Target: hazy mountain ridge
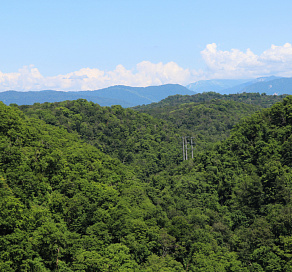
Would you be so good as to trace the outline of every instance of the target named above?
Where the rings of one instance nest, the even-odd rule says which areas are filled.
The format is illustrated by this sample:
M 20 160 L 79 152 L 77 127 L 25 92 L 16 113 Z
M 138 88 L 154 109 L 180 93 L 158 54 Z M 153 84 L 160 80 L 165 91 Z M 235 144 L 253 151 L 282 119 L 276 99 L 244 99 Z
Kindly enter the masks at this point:
M 167 85 L 143 87 L 132 87 L 120 85 L 93 91 L 89 91 L 67 92 L 50 90 L 40 91 L 19 92 L 15 91 L 8 91 L 0 93 L 0 100 L 8 105 L 12 103 L 20 105 L 31 105 L 35 103 L 54 102 L 59 102 L 67 100 L 85 99 L 92 102 L 97 103 L 102 106 L 120 105 L 124 107 L 130 107 L 138 105 L 147 104 L 154 102 L 157 102 L 171 95 L 181 94 L 182 95 L 191 95 L 195 93 L 178 84 L 165 84 Z
M 261 77 L 251 80 L 245 79 L 247 80 L 238 79 L 240 80 L 224 79 L 203 80 L 192 83 L 186 86 L 189 89 L 198 93 L 203 92 L 216 92 L 222 94 L 230 94 L 248 92 L 255 92 L 271 94 L 292 94 L 292 83 L 291 78 L 285 78 L 273 76 L 267 77 Z M 274 88 L 269 85 L 275 86 Z M 270 82 L 270 84 L 267 83 Z
M 67 100 L 75 100 L 81 98 L 97 103 L 101 105 L 110 105 L 119 104 L 125 107 L 132 106 L 125 101 L 112 98 L 111 99 L 99 97 L 91 95 L 87 95 L 86 92 L 79 94 L 82 92 L 68 92 L 49 90 L 45 90 L 43 91 L 31 91 L 27 92 L 9 91 L 4 92 L 0 93 L 0 100 L 7 105 L 14 103 L 20 105 L 31 105 L 35 103 L 43 103 L 48 102 L 52 103 L 55 102 L 59 102 Z
M 248 92 L 246 93 L 254 92 L 258 92 L 265 93 L 269 95 L 278 94 L 276 95 L 283 94 L 292 94 L 292 78 L 278 78 L 280 79 L 275 79 L 270 81 L 262 82 L 258 82 L 243 89 L 242 92 Z
M 249 79 L 241 80 L 243 79 L 214 79 L 212 80 L 201 80 L 187 85 L 186 87 L 191 90 L 195 92 L 217 92 L 243 84 L 244 84 L 250 81 Z
M 190 84 L 186 87 L 178 84 L 167 84 L 158 86 L 138 87 L 133 87 L 121 85 L 113 86 L 107 88 L 91 91 L 87 91 L 67 92 L 50 90 L 22 92 L 12 91 L 0 92 L 0 100 L 6 104 L 31 105 L 35 103 L 55 102 L 59 102 L 68 100 L 85 99 L 103 106 L 121 105 L 123 107 L 134 107 L 140 105 L 146 105 L 163 100 L 170 96 L 179 95 L 184 95 L 191 96 L 197 93 L 211 92 L 216 92 L 222 94 L 251 93 L 265 93 L 271 95 L 292 94 L 292 78 L 281 78 L 272 76 L 270 77 L 263 77 L 248 81 L 227 79 L 223 80 L 212 80 L 200 81 Z
M 274 80 L 282 79 L 282 78 L 274 76 L 269 76 L 271 77 L 261 77 L 254 80 L 249 81 L 232 87 L 227 89 L 222 90 L 222 94 L 231 94 L 235 93 L 252 92 L 257 92 L 261 93 L 265 92 L 261 89 L 261 85 Z M 254 90 L 252 91 L 246 91 L 250 88 Z M 284 92 L 280 94 L 287 94 L 287 92 Z M 273 93 L 268 93 L 271 94 Z

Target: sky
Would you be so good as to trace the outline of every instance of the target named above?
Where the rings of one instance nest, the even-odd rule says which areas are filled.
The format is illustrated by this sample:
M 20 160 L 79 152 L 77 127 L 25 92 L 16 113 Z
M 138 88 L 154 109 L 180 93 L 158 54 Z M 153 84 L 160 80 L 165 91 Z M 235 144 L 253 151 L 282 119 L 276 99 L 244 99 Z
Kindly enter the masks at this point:
M 141 86 L 160 85 L 170 83 L 185 85 L 201 80 L 214 79 L 249 79 L 271 75 L 292 77 L 292 0 L 265 1 L 259 0 L 207 0 L 138 0 L 8 0 L 0 0 L 0 91 L 15 90 L 19 91 L 42 90 L 48 89 L 68 91 L 93 90 L 115 85 Z

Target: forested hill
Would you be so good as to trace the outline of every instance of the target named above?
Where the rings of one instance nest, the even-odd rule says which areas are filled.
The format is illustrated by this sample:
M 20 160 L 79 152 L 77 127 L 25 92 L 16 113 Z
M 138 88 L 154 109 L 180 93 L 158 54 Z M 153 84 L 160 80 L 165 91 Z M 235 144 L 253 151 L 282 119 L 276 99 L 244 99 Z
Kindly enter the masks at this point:
M 35 104 L 31 106 L 19 106 L 28 116 L 38 118 L 53 126 L 62 126 L 70 132 L 76 132 L 87 142 L 97 147 L 105 153 L 117 158 L 124 163 L 133 166 L 141 178 L 145 178 L 166 168 L 175 166 L 182 161 L 181 136 L 195 136 L 196 151 L 212 147 L 213 143 L 227 138 L 232 128 L 240 119 L 249 116 L 261 107 L 238 102 L 219 100 L 213 100 L 196 104 L 194 102 L 179 105 L 179 107 L 165 108 L 160 114 L 155 111 L 149 111 L 155 118 L 147 114 L 128 109 L 124 109 L 120 106 L 103 107 L 85 100 L 80 100 L 54 103 Z
M 205 93 L 200 93 L 192 95 L 178 95 L 170 96 L 164 99 L 157 103 L 152 103 L 148 105 L 137 106 L 133 108 L 139 111 L 150 113 L 154 111 L 155 112 L 159 112 L 167 110 L 172 110 L 172 107 L 176 107 L 178 105 L 186 103 L 200 103 L 205 102 L 216 99 L 237 101 L 242 102 L 247 104 L 251 104 L 265 108 L 272 106 L 276 102 L 282 101 L 283 98 L 287 96 L 286 94 L 282 95 L 270 95 L 255 93 L 244 93 L 224 95 L 214 92 L 203 92 Z
M 176 166 L 182 160 L 180 135 L 179 132 L 172 123 L 160 119 L 154 118 L 148 114 L 140 113 L 131 109 L 125 109 L 118 105 L 110 107 L 103 107 L 83 99 L 73 101 L 67 101 L 55 103 L 47 103 L 41 104 L 37 103 L 31 106 L 18 106 L 26 115 L 40 119 L 51 125 L 64 127 L 69 132 L 77 132 L 83 140 L 89 143 L 110 156 L 117 158 L 122 162 L 133 167 L 140 178 L 144 178 L 150 175 L 158 172 L 168 167 Z
M 241 102 L 220 100 L 212 100 L 197 104 L 195 103 L 189 103 L 181 104 L 177 107 L 170 110 L 166 108 L 165 110 L 160 113 L 156 113 L 155 111 L 151 112 L 151 115 L 171 122 L 180 133 L 182 135 L 193 137 L 196 144 L 196 150 L 203 150 L 207 148 L 210 149 L 215 142 L 224 140 L 229 136 L 232 129 L 239 121 L 240 119 L 245 118 L 251 115 L 262 108 L 259 106 L 247 104 Z
M 212 149 L 195 153 L 194 159 L 182 161 L 180 157 L 180 142 L 175 145 L 177 128 L 169 121 L 157 119 L 146 114 L 116 106 L 104 108 L 84 100 L 39 104 L 23 107 L 0 105 L 0 271 L 146 271 L 292 271 L 291 251 L 292 237 L 292 167 L 291 147 L 292 143 L 292 97 L 288 96 L 270 108 L 261 110 L 238 123 L 227 140 L 214 144 Z M 217 100 L 209 103 L 209 109 L 218 109 L 225 104 L 237 108 L 240 102 Z M 130 149 L 132 153 L 131 158 L 123 157 Z
M 124 109 L 120 106 L 103 107 L 83 99 L 54 103 L 35 104 L 31 106 L 18 106 L 29 116 L 39 118 L 49 124 L 65 127 L 70 132 L 75 131 L 86 141 L 110 155 L 119 159 L 124 163 L 139 167 L 139 172 L 144 176 L 160 171 L 166 167 L 171 167 L 181 161 L 181 136 L 195 136 L 196 149 L 201 150 L 212 147 L 213 143 L 227 138 L 232 128 L 240 119 L 248 116 L 265 106 L 270 105 L 283 98 L 283 96 L 270 96 L 255 94 L 231 95 L 225 96 L 215 93 L 205 93 L 192 96 L 172 96 L 158 103 L 130 109 Z
M 195 138 L 196 148 L 200 150 L 211 147 L 214 142 L 226 139 L 229 135 L 231 130 L 241 119 L 249 116 L 255 112 L 265 107 L 269 107 L 273 104 L 282 100 L 285 96 L 277 96 L 261 95 L 257 93 L 245 94 L 222 95 L 212 92 L 199 94 L 191 96 L 180 96 L 178 95 L 167 98 L 158 103 L 154 103 L 147 105 L 135 107 L 134 109 L 140 112 L 147 113 L 155 117 L 171 122 L 180 133 L 182 135 L 187 135 Z
M 111 158 L 92 146 L 81 142 L 76 135 L 70 134 L 63 129 L 47 125 L 42 121 L 28 118 L 16 108 L 9 107 L 0 103 L 0 115 L 1 119 L 0 130 L 1 141 L 0 146 L 0 271 L 115 271 L 129 269 L 136 269 L 138 265 L 127 244 L 132 244 L 135 240 L 134 228 L 147 228 L 144 217 L 149 216 L 155 220 L 152 214 L 157 209 L 150 202 L 139 185 L 133 173 L 117 160 Z
M 194 160 L 185 161 L 181 166 L 171 172 L 165 172 L 153 178 L 152 182 L 149 186 L 153 200 L 159 202 L 169 194 L 168 202 L 164 207 L 169 214 L 173 214 L 171 235 L 179 237 L 176 241 L 182 248 L 187 248 L 188 256 L 181 254 L 181 262 L 189 263 L 188 270 L 193 271 L 291 271 L 292 267 L 291 255 L 292 227 L 291 221 L 292 215 L 292 157 L 291 153 L 292 139 L 292 96 L 285 98 L 283 103 L 277 103 L 273 107 L 254 114 L 251 118 L 241 122 L 232 133 L 231 137 L 217 146 L 214 151 L 204 152 L 196 156 Z M 174 212 L 172 207 L 177 207 Z

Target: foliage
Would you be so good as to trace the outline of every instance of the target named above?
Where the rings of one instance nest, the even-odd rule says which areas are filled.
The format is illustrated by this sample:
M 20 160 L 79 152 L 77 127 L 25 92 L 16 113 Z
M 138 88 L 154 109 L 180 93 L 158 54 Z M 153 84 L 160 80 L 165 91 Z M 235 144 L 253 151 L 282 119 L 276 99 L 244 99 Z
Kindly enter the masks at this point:
M 208 101 L 220 99 L 221 100 L 233 101 L 242 102 L 248 104 L 252 104 L 263 108 L 267 108 L 280 101 L 288 95 L 266 95 L 265 93 L 259 94 L 261 93 L 245 93 L 231 94 L 227 95 L 227 94 L 222 95 L 218 93 L 214 92 L 205 92 L 192 95 L 178 95 L 170 96 L 164 99 L 157 103 L 153 103 L 148 105 L 137 106 L 133 108 L 143 112 L 150 112 L 150 110 L 154 110 L 159 112 L 161 111 L 165 111 L 166 108 L 171 109 L 172 107 L 176 107 L 181 104 L 192 103 L 198 104 L 208 102 Z
M 168 120 L 157 119 L 146 114 L 115 106 L 107 109 L 83 100 L 23 107 L 0 105 L 0 271 L 291 271 L 292 219 L 292 172 L 291 167 L 292 97 L 288 96 L 283 101 L 243 119 L 236 125 L 237 120 L 234 113 L 243 116 L 257 107 L 231 101 L 208 101 L 200 105 L 185 104 L 169 113 Z M 191 131 L 193 126 L 199 128 L 202 123 L 196 116 L 207 111 L 210 117 L 221 111 L 216 121 L 225 120 L 221 127 L 235 126 L 226 140 L 219 143 L 212 144 L 212 148 L 195 152 L 194 160 L 180 161 L 179 156 L 179 145 L 175 146 L 176 128 L 181 132 Z M 217 137 L 210 127 L 204 131 L 206 138 Z M 132 159 L 125 159 L 123 154 L 132 152 Z M 226 128 L 222 133 L 229 134 Z M 214 121 L 214 126 L 221 126 Z
M 33 106 L 20 106 L 20 109 L 29 116 L 41 119 L 47 123 L 56 126 L 62 126 L 69 132 L 77 132 L 82 139 L 113 157 L 118 158 L 121 162 L 131 166 L 140 178 L 145 178 L 166 168 L 175 166 L 181 161 L 180 140 L 179 136 L 176 132 L 174 126 L 168 122 L 154 118 L 146 114 L 139 113 L 131 109 L 124 109 L 120 106 L 103 107 L 83 99 L 73 101 L 68 101 L 57 103 L 34 104 Z
M 197 150 L 211 149 L 214 143 L 224 140 L 229 137 L 231 129 L 238 123 L 240 119 L 247 117 L 263 108 L 268 107 L 277 102 L 282 100 L 286 95 L 276 96 L 254 93 L 248 93 L 224 95 L 213 92 L 201 93 L 189 96 L 185 96 L 179 95 L 171 96 L 157 103 L 133 107 L 140 112 L 147 113 L 157 118 L 169 121 L 174 124 L 175 128 L 179 131 L 181 135 L 188 135 L 194 137 Z

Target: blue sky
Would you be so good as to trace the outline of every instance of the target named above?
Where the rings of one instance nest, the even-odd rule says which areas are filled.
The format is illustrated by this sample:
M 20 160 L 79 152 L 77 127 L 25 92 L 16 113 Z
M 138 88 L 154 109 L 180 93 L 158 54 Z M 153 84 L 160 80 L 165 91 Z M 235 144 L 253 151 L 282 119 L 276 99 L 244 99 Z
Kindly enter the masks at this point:
M 166 83 L 187 84 L 201 79 L 222 78 L 251 78 L 274 74 L 284 76 L 292 76 L 292 15 L 292 0 L 267 1 L 257 0 L 234 1 L 158 0 L 154 1 L 114 0 L 70 0 L 45 0 L 14 0 L 6 1 L 2 0 L 0 7 L 0 28 L 1 32 L 0 55 L 0 90 L 38 90 L 42 89 L 77 90 L 96 89 L 118 84 L 137 86 L 159 85 Z

